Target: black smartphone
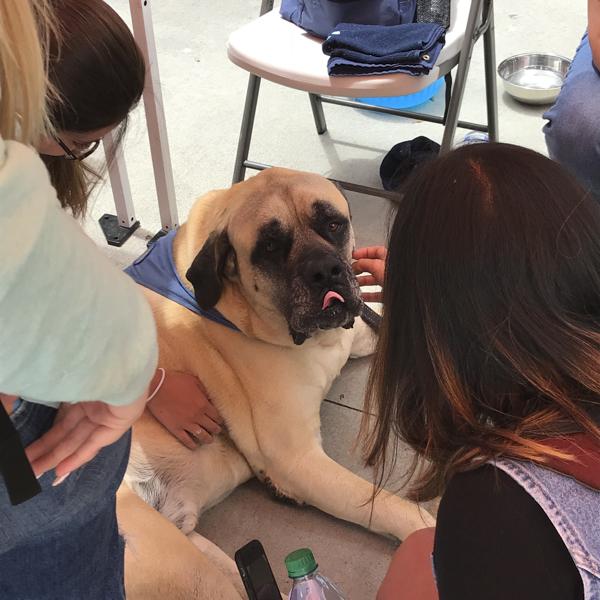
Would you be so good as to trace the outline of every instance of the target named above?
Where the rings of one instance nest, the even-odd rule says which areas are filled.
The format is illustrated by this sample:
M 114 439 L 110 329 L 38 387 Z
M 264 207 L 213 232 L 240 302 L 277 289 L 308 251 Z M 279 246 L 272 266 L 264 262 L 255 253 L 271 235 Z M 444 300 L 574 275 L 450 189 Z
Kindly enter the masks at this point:
M 257 540 L 253 540 L 235 552 L 235 560 L 247 593 L 250 600 L 281 600 L 281 595 L 274 577 L 263 547 L 261 543 Z

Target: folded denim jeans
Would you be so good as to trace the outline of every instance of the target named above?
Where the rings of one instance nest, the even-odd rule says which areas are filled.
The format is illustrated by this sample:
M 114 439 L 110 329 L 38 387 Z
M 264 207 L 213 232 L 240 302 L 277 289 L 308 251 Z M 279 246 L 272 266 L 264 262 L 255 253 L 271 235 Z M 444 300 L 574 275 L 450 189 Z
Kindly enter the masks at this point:
M 349 62 L 339 58 L 331 58 L 328 62 L 328 72 L 330 76 L 356 76 L 379 75 L 398 73 L 403 73 L 415 76 L 425 75 L 429 74 L 433 64 L 417 64 L 419 65 L 403 64 L 378 65 Z
M 322 45 L 324 53 L 330 55 L 335 51 L 346 50 L 381 58 L 413 51 L 426 50 L 433 46 L 444 36 L 445 30 L 442 26 L 434 23 L 410 23 L 392 26 L 376 25 L 363 25 L 352 23 L 339 23 Z
M 339 49 L 341 50 L 335 50 L 330 54 L 331 58 L 340 58 L 350 63 L 355 63 L 367 65 L 398 64 L 404 64 L 413 65 L 421 62 L 422 57 L 430 54 L 430 50 L 413 50 L 382 57 L 377 57 L 350 50 Z
M 416 75 L 428 73 L 435 63 L 444 44 L 445 29 L 438 24 L 430 23 L 415 23 L 393 26 L 377 26 L 340 23 L 323 44 L 323 52 L 331 56 L 328 65 L 329 75 L 359 75 L 404 72 Z

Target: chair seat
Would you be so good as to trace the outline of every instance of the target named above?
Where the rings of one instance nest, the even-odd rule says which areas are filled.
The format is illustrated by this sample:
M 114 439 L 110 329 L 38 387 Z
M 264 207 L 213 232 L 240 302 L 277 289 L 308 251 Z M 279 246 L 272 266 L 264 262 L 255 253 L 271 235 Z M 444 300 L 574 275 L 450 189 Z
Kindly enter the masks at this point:
M 452 4 L 451 26 L 446 35 L 446 42 L 436 65 L 428 75 L 414 76 L 406 74 L 395 74 L 371 76 L 353 76 L 329 77 L 327 70 L 328 55 L 323 54 L 321 47 L 323 40 L 309 34 L 301 28 L 283 19 L 275 9 L 236 30 L 229 37 L 227 47 L 229 59 L 238 66 L 260 77 L 285 86 L 313 93 L 349 97 L 388 97 L 415 93 L 426 87 L 445 74 L 454 66 L 462 46 L 470 4 L 469 0 L 454 0 Z

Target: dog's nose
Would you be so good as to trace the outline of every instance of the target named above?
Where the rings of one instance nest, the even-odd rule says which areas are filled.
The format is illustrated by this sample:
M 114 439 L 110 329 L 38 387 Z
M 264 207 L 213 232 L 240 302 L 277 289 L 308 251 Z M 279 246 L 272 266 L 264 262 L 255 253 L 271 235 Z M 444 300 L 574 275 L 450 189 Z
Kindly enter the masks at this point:
M 304 276 L 307 283 L 315 287 L 323 288 L 340 281 L 344 272 L 342 263 L 336 256 L 323 256 L 322 257 L 314 258 L 307 260 L 304 265 Z

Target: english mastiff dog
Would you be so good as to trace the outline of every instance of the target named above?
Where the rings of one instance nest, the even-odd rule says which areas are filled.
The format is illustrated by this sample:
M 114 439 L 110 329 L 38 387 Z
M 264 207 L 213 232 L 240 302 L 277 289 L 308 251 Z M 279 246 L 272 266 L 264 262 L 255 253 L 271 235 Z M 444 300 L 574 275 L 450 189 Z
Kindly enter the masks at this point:
M 347 201 L 334 184 L 317 175 L 276 168 L 271 168 L 229 189 L 211 192 L 198 200 L 172 240 L 173 262 L 179 282 L 207 316 L 201 315 L 149 289 L 145 289 L 157 322 L 161 367 L 197 375 L 225 422 L 225 432 L 212 443 L 190 451 L 171 435 L 147 412 L 134 427 L 131 458 L 126 481 L 137 494 L 206 550 L 194 532 L 199 516 L 254 475 L 277 494 L 301 504 L 308 503 L 334 516 L 401 539 L 417 529 L 432 525 L 434 520 L 423 508 L 382 490 L 371 507 L 372 484 L 344 468 L 326 455 L 321 446 L 320 404 L 349 357 L 365 356 L 374 350 L 374 335 L 359 317 L 361 309 L 359 287 L 350 267 L 354 238 Z

